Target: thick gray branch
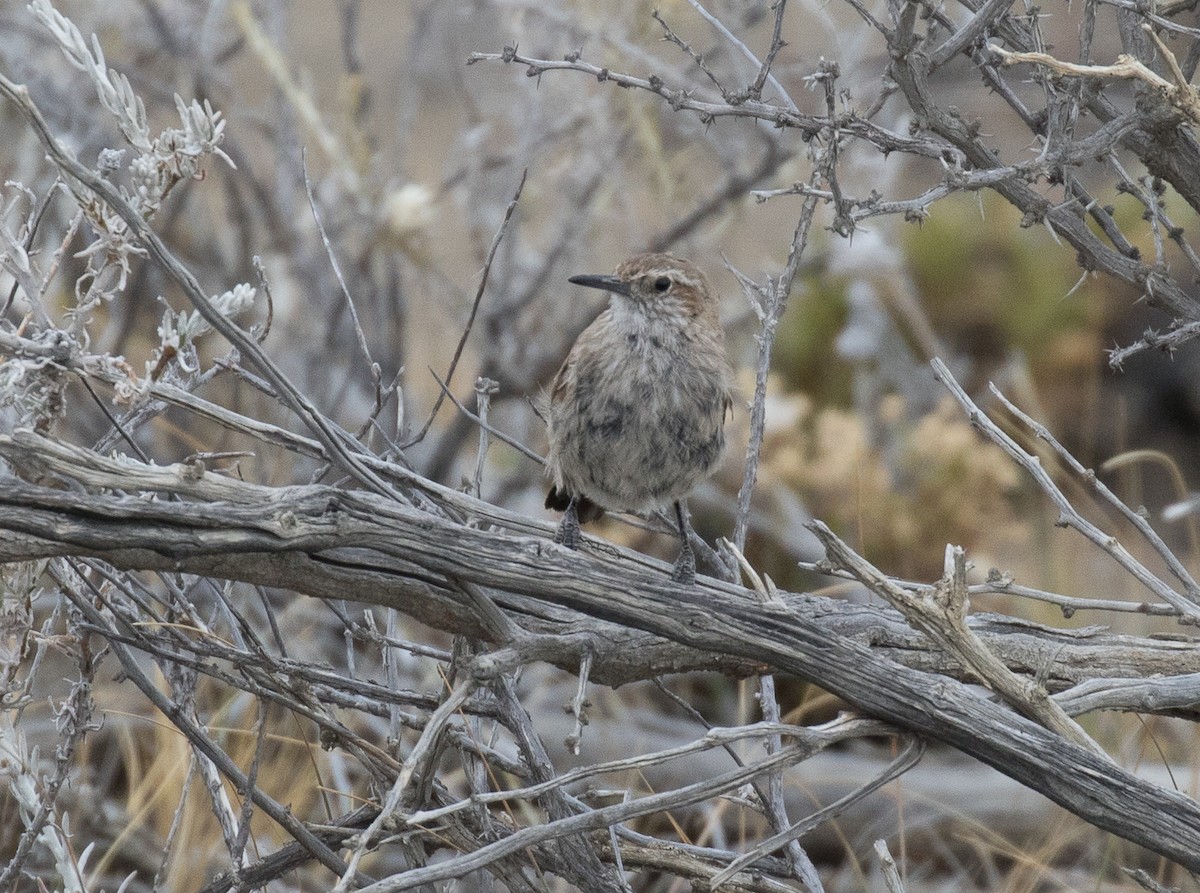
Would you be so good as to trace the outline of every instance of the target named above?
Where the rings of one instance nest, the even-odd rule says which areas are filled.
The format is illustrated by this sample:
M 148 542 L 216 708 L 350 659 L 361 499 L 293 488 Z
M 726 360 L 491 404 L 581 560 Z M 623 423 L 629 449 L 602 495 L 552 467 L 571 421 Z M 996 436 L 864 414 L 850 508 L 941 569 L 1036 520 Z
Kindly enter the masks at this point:
M 712 652 L 545 603 L 524 589 L 524 575 L 542 572 L 517 554 L 501 555 L 497 564 L 483 565 L 468 543 L 433 526 L 429 515 L 376 504 L 364 495 L 320 487 L 264 488 L 183 465 L 164 467 L 114 460 L 24 432 L 0 439 L 0 457 L 47 476 L 68 473 L 88 487 L 169 493 L 190 499 L 187 503 L 115 497 L 31 485 L 11 477 L 0 484 L 0 562 L 68 555 L 100 557 L 123 569 L 173 570 L 295 590 L 319 598 L 348 599 L 397 609 L 431 627 L 484 638 L 488 635 L 471 602 L 449 575 L 432 570 L 422 556 L 435 550 L 455 564 L 485 570 L 481 584 L 498 590 L 491 595 L 525 630 L 539 637 L 538 658 L 572 672 L 586 649 L 593 655 L 592 680 L 615 686 L 668 673 L 709 670 L 744 676 L 762 670 L 761 662 L 733 650 Z M 1051 693 L 1088 680 L 1139 679 L 1200 672 L 1200 651 L 1191 639 L 1178 641 L 1109 634 L 1099 628 L 1059 630 L 996 614 L 974 614 L 967 621 L 984 642 L 1013 671 L 1038 677 Z M 890 608 L 793 593 L 782 596 L 795 621 L 827 634 L 845 637 L 909 668 L 970 679 L 960 666 Z M 653 573 L 654 562 L 633 552 L 621 552 L 617 560 L 605 558 L 574 570 L 574 582 L 600 599 L 614 585 L 632 586 L 630 572 Z M 524 534 L 537 524 L 457 493 L 456 510 L 477 509 L 476 517 Z M 1110 709 L 1196 714 L 1173 699 L 1160 701 L 1148 696 L 1105 705 Z M 560 553 L 543 540 L 509 536 L 508 540 L 536 552 Z M 744 599 L 746 591 L 709 581 L 713 590 Z M 397 522 L 405 525 L 406 537 L 395 535 Z
M 34 485 L 10 478 L 0 488 L 0 525 L 12 534 L 0 542 L 0 561 L 69 554 L 99 556 L 127 568 L 164 568 L 261 581 L 302 553 L 312 572 L 332 570 L 346 580 L 393 581 L 394 606 L 421 619 L 462 619 L 469 610 L 466 602 L 451 603 L 449 594 L 464 583 L 488 587 L 500 606 L 525 615 L 563 618 L 562 609 L 668 640 L 690 649 L 727 656 L 809 680 L 869 714 L 950 745 L 985 762 L 1095 824 L 1195 870 L 1200 870 L 1200 806 L 1184 795 L 1155 786 L 993 701 L 988 694 L 955 680 L 906 667 L 861 639 L 853 639 L 815 621 L 821 606 L 834 613 L 833 602 L 810 598 L 807 616 L 788 603 L 762 603 L 745 590 L 709 581 L 694 587 L 675 586 L 661 570 L 621 552 L 612 556 L 569 552 L 543 539 L 464 525 L 366 493 L 311 486 L 273 491 L 244 484 L 253 501 L 181 502 L 92 494 Z M 41 439 L 24 433 L 19 441 L 0 439 L 0 453 L 32 468 Z M 572 628 L 595 648 L 612 629 L 580 619 Z M 203 491 L 209 473 L 193 473 L 185 490 Z M 131 488 L 143 466 L 126 462 Z M 1175 670 L 1197 649 L 1181 647 Z M 227 479 L 213 478 L 223 488 L 243 486 Z M 426 600 L 443 599 L 431 612 Z M 162 470 L 146 469 L 142 474 L 162 476 Z M 336 597 L 355 597 L 346 587 Z

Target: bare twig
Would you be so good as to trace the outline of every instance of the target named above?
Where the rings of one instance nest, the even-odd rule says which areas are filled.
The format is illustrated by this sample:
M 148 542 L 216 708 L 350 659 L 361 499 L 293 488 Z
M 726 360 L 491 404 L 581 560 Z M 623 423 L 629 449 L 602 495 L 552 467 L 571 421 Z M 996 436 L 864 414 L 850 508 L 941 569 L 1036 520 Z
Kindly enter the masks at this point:
M 472 480 L 472 492 L 474 496 L 479 497 L 482 491 L 482 482 L 486 457 L 489 445 L 489 434 L 488 415 L 491 398 L 499 391 L 499 383 L 491 379 L 481 377 L 476 380 L 475 386 L 477 406 L 480 422 L 480 428 L 475 470 Z M 449 393 L 448 389 L 444 388 L 444 393 Z
M 357 478 L 372 489 L 403 502 L 404 497 L 361 462 L 357 445 L 348 442 L 291 382 L 255 341 L 216 309 L 190 270 L 183 266 L 145 219 L 109 183 L 82 164 L 57 139 L 29 95 L 28 89 L 0 75 L 0 93 L 14 102 L 29 122 L 54 164 L 68 177 L 100 196 L 127 225 L 156 260 L 180 287 L 208 324 L 234 345 L 260 369 L 290 406 L 314 432 L 328 450 Z
M 735 860 L 711 880 L 714 887 L 725 881 L 737 871 L 750 866 L 767 854 L 789 841 L 794 841 L 822 823 L 839 815 L 852 805 L 894 780 L 919 762 L 925 748 L 918 738 L 909 738 L 898 756 L 873 779 L 850 793 L 783 831 L 763 841 L 744 855 Z
M 972 425 L 991 441 L 995 443 L 1028 472 L 1059 509 L 1059 523 L 1076 530 L 1113 559 L 1143 585 L 1161 599 L 1174 607 L 1180 614 L 1181 622 L 1200 623 L 1200 606 L 1188 595 L 1179 593 L 1130 554 L 1126 548 L 1113 536 L 1105 533 L 1080 515 L 1037 458 L 1023 449 L 984 414 L 960 386 L 940 359 L 934 359 L 933 364 L 935 375 L 947 388 L 956 401 L 963 407 Z
M 211 760 L 216 767 L 240 789 L 248 791 L 258 807 L 306 848 L 317 860 L 340 876 L 347 868 L 336 853 L 311 833 L 286 809 L 263 793 L 259 787 L 248 785 L 246 776 L 200 727 L 185 715 L 178 705 L 161 692 L 153 681 L 143 673 L 131 649 L 123 644 L 112 642 L 112 649 L 119 659 L 126 674 L 150 701 L 170 719 L 173 725 L 186 735 L 198 752 Z M 74 602 L 79 611 L 95 625 L 104 626 L 103 617 L 88 598 L 80 598 Z
M 750 48 L 714 15 L 707 10 L 699 0 L 688 0 L 691 6 L 707 21 L 749 61 L 759 68 L 753 87 L 749 91 L 755 100 L 760 97 L 763 82 L 769 83 L 791 112 L 797 112 L 798 108 L 788 93 L 770 71 L 771 65 L 783 43 L 779 36 L 786 0 L 776 0 L 776 25 L 772 43 L 767 59 L 761 62 Z
M 659 95 L 674 108 L 695 111 L 705 122 L 720 117 L 740 117 L 760 119 L 782 127 L 797 128 L 808 137 L 815 136 L 829 123 L 823 117 L 810 115 L 756 100 L 747 100 L 736 104 L 707 102 L 690 97 L 686 90 L 669 87 L 658 75 L 642 78 L 618 72 L 582 61 L 575 53 L 571 58 L 560 60 L 539 59 L 523 55 L 514 47 L 508 47 L 501 53 L 471 53 L 467 64 L 491 61 L 525 65 L 529 77 L 537 77 L 547 71 L 570 70 L 585 73 L 603 82 L 611 82 L 619 86 L 645 90 Z M 952 160 L 957 157 L 955 151 L 939 141 L 918 140 L 896 134 L 856 116 L 851 116 L 838 124 L 848 134 L 859 137 L 885 151 L 902 151 L 929 158 Z
M 1143 514 L 1131 508 L 1097 477 L 1094 471 L 1085 468 L 1050 432 L 1045 426 L 1037 422 L 1007 399 L 993 384 L 989 387 L 994 396 L 1041 440 L 1049 444 L 1061 461 L 1085 482 L 1106 502 L 1117 510 L 1142 536 L 1162 559 L 1172 573 L 1183 586 L 1185 594 L 1193 604 L 1200 606 L 1200 586 L 1180 560 L 1156 532 Z
M 758 351 L 754 396 L 750 408 L 750 438 L 746 453 L 742 483 L 739 489 L 732 541 L 739 551 L 744 548 L 750 517 L 750 505 L 759 464 L 765 427 L 766 391 L 772 351 L 779 323 L 787 306 L 789 296 L 803 256 L 816 206 L 816 198 L 810 195 L 806 197 L 797 226 L 794 232 L 785 267 L 778 279 L 769 279 L 766 285 L 759 288 L 762 303 L 761 330 L 757 337 Z M 814 170 L 813 185 L 822 177 L 821 172 Z M 731 562 L 730 571 L 737 572 Z
M 885 840 L 881 839 L 875 842 L 874 846 L 883 874 L 885 884 L 889 893 L 905 893 L 905 888 L 899 872 Z
M 428 432 L 440 409 L 446 392 L 450 385 L 467 340 L 470 334 L 485 291 L 494 258 L 518 203 L 529 171 L 525 169 L 500 225 L 497 230 L 487 254 L 469 315 L 450 362 L 445 379 L 444 389 L 439 394 L 427 420 L 418 433 L 401 445 L 406 449 L 420 442 Z
M 956 31 L 939 47 L 933 53 L 931 59 L 933 68 L 940 67 L 976 42 L 981 40 L 988 29 L 995 27 L 996 21 L 1011 5 L 1010 0 L 988 0 L 982 4 L 965 25 Z
M 527 846 L 588 830 L 596 830 L 668 809 L 677 809 L 736 789 L 751 779 L 778 766 L 784 766 L 802 759 L 810 750 L 807 744 L 794 744 L 745 768 L 738 768 L 667 793 L 648 795 L 629 802 L 606 807 L 543 824 L 527 827 L 506 838 L 437 865 L 405 872 L 363 888 L 363 893 L 396 893 L 441 880 L 463 877 Z
M 1131 79 L 1141 81 L 1156 89 L 1174 106 L 1194 123 L 1200 123 L 1200 101 L 1179 68 L 1170 49 L 1159 41 L 1161 50 L 1177 79 L 1175 83 L 1166 80 L 1135 58 L 1126 54 L 1119 55 L 1115 63 L 1108 65 L 1083 65 L 1059 60 L 1045 53 L 1021 52 L 1012 52 L 994 45 L 989 46 L 990 51 L 1000 56 L 1007 65 L 1023 63 L 1035 64 L 1062 75 L 1101 80 L 1116 79 Z M 1147 31 L 1157 40 L 1157 36 L 1151 31 Z
M 767 56 L 762 62 L 757 76 L 750 90 L 753 98 L 760 98 L 765 84 L 770 77 L 774 83 L 771 73 L 771 69 L 779 52 L 786 44 L 782 37 L 782 29 L 786 7 L 786 0 L 774 0 L 775 17 L 771 43 Z
M 722 95 L 728 98 L 726 89 L 713 72 L 709 69 L 702 56 L 692 48 L 690 44 L 683 40 L 674 32 L 656 9 L 652 11 L 651 15 L 660 25 L 663 30 L 663 39 L 672 43 L 688 54 L 697 67 L 705 74 Z
M 506 433 L 489 425 L 485 419 L 473 413 L 459 402 L 450 391 L 446 383 L 431 370 L 430 370 L 443 393 L 464 416 L 479 426 L 480 430 L 496 438 L 539 465 L 545 465 L 545 458 L 535 452 Z
M 592 705 L 586 698 L 587 687 L 589 683 L 591 667 L 594 657 L 590 650 L 585 650 L 580 663 L 575 694 L 571 702 L 564 705 L 564 709 L 573 719 L 573 727 L 564 742 L 568 750 L 575 755 L 579 754 L 584 728 L 589 722 L 586 710 Z
M 321 217 L 308 173 L 306 156 L 302 153 L 301 163 L 305 190 L 313 220 L 323 243 L 329 261 L 351 316 L 357 342 L 371 372 L 374 387 L 378 396 L 381 386 L 381 368 L 372 356 L 353 297 L 346 282 L 339 262 Z
M 394 821 L 413 781 L 414 776 L 428 769 L 427 761 L 449 722 L 476 689 L 479 682 L 469 675 L 462 683 L 455 688 L 430 717 L 422 734 L 408 755 L 378 815 L 361 835 L 352 851 L 345 870 L 333 889 L 334 893 L 344 893 L 355 880 L 358 865 L 371 848 L 378 843 L 380 834 L 386 821 Z
M 845 568 L 873 592 L 886 600 L 903 613 L 910 624 L 928 635 L 1013 708 L 1042 723 L 1055 732 L 1101 756 L 1108 756 L 1062 709 L 1036 681 L 1021 679 L 1013 673 L 986 647 L 965 622 L 968 609 L 965 580 L 965 558 L 961 548 L 947 547 L 946 574 L 939 583 L 916 594 L 896 586 L 879 571 L 851 550 L 826 525 L 815 521 L 810 527 L 822 541 L 832 566 Z
M 800 834 L 792 836 L 789 831 L 790 822 L 784 801 L 782 773 L 769 774 L 765 784 L 757 787 L 769 820 L 776 833 L 770 840 L 772 844 L 764 849 L 755 848 L 757 855 L 753 858 L 740 857 L 715 876 L 712 883 L 716 886 L 778 847 L 784 848 L 794 874 L 811 893 L 823 893 L 824 889 L 815 865 L 798 841 Z M 750 580 L 755 592 L 764 603 L 781 603 L 778 592 L 769 577 L 764 579 L 754 570 L 737 545 L 727 543 L 742 570 Z M 773 675 L 763 674 L 758 677 L 758 699 L 764 722 L 770 724 L 779 724 L 780 712 Z M 775 753 L 783 746 L 781 737 L 773 734 L 765 742 L 768 753 Z

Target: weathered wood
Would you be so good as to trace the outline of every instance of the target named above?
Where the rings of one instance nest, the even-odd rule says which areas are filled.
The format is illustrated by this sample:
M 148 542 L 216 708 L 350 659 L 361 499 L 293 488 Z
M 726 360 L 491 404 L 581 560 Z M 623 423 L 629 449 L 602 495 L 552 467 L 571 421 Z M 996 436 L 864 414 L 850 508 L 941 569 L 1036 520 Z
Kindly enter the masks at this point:
M 22 561 L 58 555 L 86 555 L 103 558 L 123 569 L 173 570 L 293 590 L 319 598 L 337 598 L 394 608 L 431 627 L 487 639 L 469 599 L 420 560 L 422 551 L 442 547 L 470 564 L 470 555 L 457 540 L 438 546 L 439 532 L 402 548 L 389 541 L 385 520 L 395 505 L 362 506 L 359 521 L 335 520 L 339 502 L 367 497 L 326 488 L 258 488 L 208 474 L 228 497 L 228 485 L 241 487 L 238 501 L 184 504 L 76 493 L 30 485 L 16 479 L 0 480 L 0 528 L 8 532 L 0 543 L 0 561 Z M 1192 638 L 1164 639 L 1106 633 L 1102 628 L 1059 630 L 996 614 L 972 615 L 969 625 L 1011 670 L 1038 676 L 1052 693 L 1092 679 L 1148 680 L 1200 672 L 1200 646 Z M 711 652 L 545 602 L 520 588 L 524 565 L 507 576 L 509 588 L 492 594 L 529 632 L 545 637 L 539 658 L 569 671 L 577 668 L 582 648 L 593 649 L 592 680 L 616 686 L 669 673 L 703 671 L 748 675 L 761 669 L 761 663 L 737 652 Z M 890 608 L 786 592 L 781 597 L 797 623 L 871 647 L 874 652 L 913 669 L 965 678 L 962 668 Z M 1198 712 L 1186 693 L 1173 695 L 1151 681 L 1148 687 L 1123 686 L 1124 696 L 1109 694 L 1104 708 L 1195 717 Z M 615 558 L 599 553 L 578 569 L 576 580 L 599 597 L 633 568 L 649 571 L 656 563 L 638 554 L 618 549 Z M 744 600 L 748 592 L 705 578 L 704 587 Z M 522 548 L 559 552 L 545 540 L 524 538 Z M 131 466 L 128 487 L 142 485 Z M 258 506 L 244 504 L 247 494 L 261 498 Z M 11 442 L 0 437 L 0 454 L 6 454 Z M 416 513 L 416 529 L 432 516 Z M 482 585 L 495 586 L 502 582 L 488 577 Z
M 327 581 L 393 581 L 387 604 L 426 622 L 444 625 L 470 617 L 470 601 L 452 598 L 456 583 L 486 587 L 500 606 L 526 621 L 540 612 L 543 621 L 564 623 L 563 608 L 604 622 L 577 619 L 558 628 L 565 634 L 533 640 L 535 657 L 563 660 L 584 644 L 601 656 L 612 646 L 628 652 L 628 640 L 604 638 L 627 627 L 706 654 L 712 668 L 722 668 L 722 657 L 807 679 L 869 714 L 946 743 L 985 762 L 1097 825 L 1172 859 L 1191 870 L 1200 870 L 1200 806 L 1188 796 L 1151 784 L 1022 717 L 977 688 L 895 661 L 863 635 L 852 638 L 820 620 L 840 616 L 831 601 L 795 595 L 788 602 L 763 603 L 746 590 L 708 580 L 693 588 L 674 585 L 664 571 L 621 551 L 610 555 L 569 552 L 541 538 L 467 525 L 369 494 L 322 487 L 292 487 L 273 491 L 220 479 L 224 502 L 185 502 L 60 490 L 8 478 L 0 486 L 0 527 L 9 533 L 0 545 L 0 560 L 11 561 L 58 555 L 90 555 L 124 568 L 171 569 L 276 585 L 298 578 L 302 567 Z M 25 467 L 36 465 L 39 438 L 22 434 L 22 444 L 4 437 L 0 451 Z M 128 489 L 162 471 L 123 462 Z M 209 475 L 192 470 L 181 489 L 200 496 Z M 1198 650 L 1190 643 L 1178 649 L 1176 667 Z M 325 597 L 354 598 L 350 585 Z M 246 487 L 237 501 L 229 500 L 229 487 Z M 662 673 L 676 666 L 648 666 Z M 519 649 L 531 643 L 503 643 Z

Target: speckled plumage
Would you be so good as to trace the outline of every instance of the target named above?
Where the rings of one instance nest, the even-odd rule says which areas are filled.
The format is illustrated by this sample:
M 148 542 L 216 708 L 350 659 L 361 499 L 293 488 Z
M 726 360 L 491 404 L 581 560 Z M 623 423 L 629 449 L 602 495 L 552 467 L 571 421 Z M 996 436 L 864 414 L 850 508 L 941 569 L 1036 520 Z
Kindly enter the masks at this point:
M 725 352 L 716 299 L 699 268 L 668 254 L 644 254 L 622 263 L 612 277 L 589 276 L 573 277 L 572 282 L 611 291 L 611 304 L 579 337 L 552 383 L 548 413 L 549 443 L 548 472 L 555 482 L 546 505 L 567 510 L 572 499 L 583 521 L 600 514 L 589 505 L 602 509 L 647 512 L 676 504 L 715 469 L 724 448 L 724 421 L 731 405 L 731 372 Z

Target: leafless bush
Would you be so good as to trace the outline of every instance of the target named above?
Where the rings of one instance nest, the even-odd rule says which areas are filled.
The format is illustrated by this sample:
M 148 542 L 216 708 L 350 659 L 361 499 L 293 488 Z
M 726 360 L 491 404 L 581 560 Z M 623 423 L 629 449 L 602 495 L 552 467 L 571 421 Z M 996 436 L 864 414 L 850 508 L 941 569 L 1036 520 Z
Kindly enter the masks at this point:
M 1185 226 L 1200 207 L 1198 30 L 1180 23 L 1196 4 L 1088 0 L 1047 24 L 1037 8 L 1004 2 L 792 4 L 605 10 L 515 2 L 429 3 L 402 22 L 371 21 L 357 0 L 305 7 L 309 27 L 293 31 L 286 4 L 115 3 L 68 18 L 44 0 L 0 14 L 4 190 L 0 191 L 3 635 L 0 663 L 1 889 L 444 889 L 739 890 L 999 888 L 1002 875 L 1163 889 L 1200 869 L 1200 808 L 1169 773 L 1194 767 L 1200 652 L 1193 637 L 1047 626 L 1018 616 L 1028 606 L 1193 626 L 1200 618 L 1200 587 L 1143 510 L 1132 508 L 999 389 L 965 390 L 972 357 L 951 349 L 923 310 L 898 248 L 901 227 L 937 215 L 942 200 L 987 190 L 1076 254 L 1079 301 L 1101 275 L 1162 312 L 1162 327 L 1110 352 L 1115 366 L 1150 348 L 1176 350 L 1200 332 L 1191 279 L 1200 269 Z M 647 246 L 724 262 L 745 298 L 725 308 L 747 387 L 742 450 L 694 502 L 729 535 L 705 551 L 710 577 L 694 588 L 672 585 L 660 562 L 626 546 L 563 551 L 539 511 L 541 424 L 529 403 L 588 319 L 564 278 Z M 828 240 L 831 271 L 847 280 L 848 311 L 834 350 L 852 372 L 853 405 L 871 448 L 888 457 L 887 400 L 915 419 L 948 395 L 957 420 L 929 429 L 976 492 L 949 491 L 981 532 L 1018 469 L 1081 541 L 1131 582 L 1082 598 L 1054 580 L 1036 588 L 999 571 L 973 577 L 963 548 L 924 543 L 945 560 L 941 580 L 922 584 L 883 572 L 805 509 L 764 456 L 799 432 L 769 413 L 772 362 L 789 306 Z M 1165 773 L 1153 773 L 1105 722 L 1119 711 L 1158 718 Z M 778 555 L 862 598 L 784 592 L 745 555 Z M 789 716 L 781 690 L 797 679 L 821 688 L 848 712 Z M 1032 791 L 1083 821 L 1019 852 L 1057 816 Z M 988 828 L 965 850 L 945 829 L 954 813 Z M 295 45 L 316 35 L 325 71 L 299 71 Z M 743 691 L 742 707 L 702 694 L 694 677 Z M 950 452 L 951 429 L 970 423 L 981 435 Z M 1010 613 L 969 613 L 970 599 L 997 599 Z M 1124 842 L 1113 857 L 1097 828 Z

